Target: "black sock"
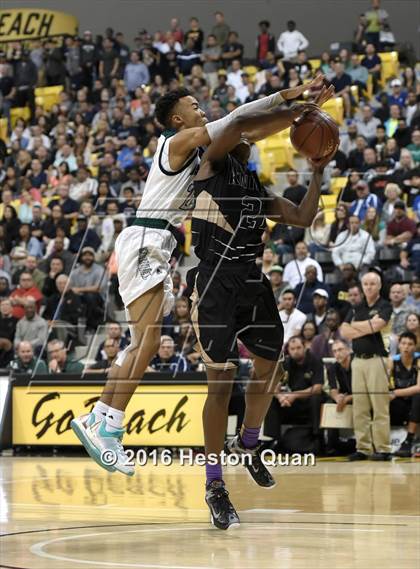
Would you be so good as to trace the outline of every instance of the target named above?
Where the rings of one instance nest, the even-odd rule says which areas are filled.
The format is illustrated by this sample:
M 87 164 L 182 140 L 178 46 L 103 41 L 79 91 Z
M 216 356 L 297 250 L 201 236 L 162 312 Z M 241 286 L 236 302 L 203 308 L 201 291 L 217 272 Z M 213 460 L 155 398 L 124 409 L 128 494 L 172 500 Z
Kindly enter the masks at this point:
M 414 438 L 414 433 L 407 433 L 406 441 L 407 441 L 411 442 Z

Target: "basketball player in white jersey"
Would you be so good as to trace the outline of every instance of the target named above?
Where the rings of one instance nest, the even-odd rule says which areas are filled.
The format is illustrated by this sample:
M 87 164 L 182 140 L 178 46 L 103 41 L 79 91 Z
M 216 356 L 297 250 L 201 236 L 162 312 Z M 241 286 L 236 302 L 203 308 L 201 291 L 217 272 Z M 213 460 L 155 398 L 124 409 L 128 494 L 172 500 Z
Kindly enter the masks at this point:
M 127 319 L 130 323 L 131 343 L 120 355 L 111 369 L 102 394 L 91 413 L 72 420 L 71 426 L 89 454 L 99 465 L 109 471 L 117 470 L 128 475 L 134 475 L 134 467 L 129 464 L 122 444 L 124 412 L 149 363 L 159 349 L 162 318 L 170 312 L 173 302 L 169 260 L 176 245 L 175 228 L 180 226 L 194 203 L 188 192 L 199 165 L 198 148 L 208 145 L 237 117 L 270 109 L 284 102 L 300 97 L 306 88 L 313 92 L 321 89 L 324 77 L 319 75 L 312 83 L 279 92 L 240 107 L 222 119 L 209 123 L 195 98 L 184 88 L 165 94 L 156 104 L 156 118 L 166 130 L 160 136 L 154 160 L 147 180 L 140 207 L 133 225 L 125 229 L 116 241 L 115 248 L 118 265 L 119 290 L 126 309 Z M 284 110 L 284 129 L 290 127 L 293 121 L 314 107 L 312 103 L 296 105 Z M 278 122 L 274 129 L 267 126 L 246 134 L 249 141 L 260 140 L 279 131 Z M 115 459 L 109 465 L 104 459 L 107 450 Z M 323 99 L 322 94 L 316 101 L 320 105 L 330 97 L 327 93 Z

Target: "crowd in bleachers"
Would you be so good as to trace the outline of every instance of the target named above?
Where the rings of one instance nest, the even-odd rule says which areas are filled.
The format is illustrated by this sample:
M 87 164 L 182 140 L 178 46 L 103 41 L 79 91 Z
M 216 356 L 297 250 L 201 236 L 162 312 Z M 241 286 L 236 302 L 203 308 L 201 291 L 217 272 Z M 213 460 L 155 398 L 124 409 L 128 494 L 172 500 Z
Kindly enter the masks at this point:
M 109 28 L 95 39 L 89 30 L 80 36 L 3 44 L 0 50 L 0 367 L 43 372 L 80 371 L 83 367 L 75 356 L 97 330 L 106 325 L 105 338 L 88 369 L 107 370 L 128 341 L 126 328 L 112 323 L 123 318 L 113 249 L 117 236 L 131 222 L 139 203 L 161 129 L 154 117 L 155 102 L 165 92 L 184 84 L 199 101 L 209 120 L 220 118 L 242 104 L 282 89 L 302 84 L 320 70 L 335 87 L 334 116 L 340 123 L 340 148 L 325 171 L 319 215 L 309 230 L 270 223 L 265 234 L 266 248 L 261 262 L 264 274 L 269 275 L 288 339 L 298 337 L 294 353 L 313 353 L 317 360 L 334 357 L 340 326 L 350 307 L 361 299 L 360 276 L 372 265 L 382 274 L 384 295 L 393 305 L 391 356 L 398 357 L 399 338 L 404 331 L 414 332 L 420 350 L 420 73 L 409 53 L 400 53 L 400 63 L 394 50 L 399 42 L 393 35 L 387 13 L 375 1 L 358 20 L 351 43 L 319 54 L 311 53 L 311 43 L 291 20 L 284 31 L 273 30 L 269 21 L 260 21 L 255 54 L 245 54 L 240 34 L 217 12 L 213 28 L 206 34 L 195 17 L 185 27 L 173 17 L 167 31 L 141 31 L 131 42 Z M 175 266 L 189 251 L 188 221 L 180 231 L 180 247 L 174 254 L 174 292 L 177 299 L 173 313 L 164 322 L 161 347 L 149 370 L 181 371 L 203 369 L 196 352 L 183 281 Z M 253 146 L 250 165 L 265 180 L 274 180 L 276 167 L 287 171 L 287 183 L 282 195 L 297 203 L 303 199 L 311 176 L 309 164 L 295 168 L 297 156 L 283 136 L 271 148 L 264 144 Z M 242 361 L 247 361 L 247 350 L 241 345 Z

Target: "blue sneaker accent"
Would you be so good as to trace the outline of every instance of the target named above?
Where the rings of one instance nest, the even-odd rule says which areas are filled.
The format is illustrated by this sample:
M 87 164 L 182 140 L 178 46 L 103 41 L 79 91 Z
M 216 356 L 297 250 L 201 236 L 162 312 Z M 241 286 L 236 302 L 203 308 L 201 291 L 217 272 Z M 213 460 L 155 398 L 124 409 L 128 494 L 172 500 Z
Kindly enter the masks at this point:
M 106 422 L 102 421 L 98 431 L 98 435 L 105 438 L 109 438 L 110 437 L 115 438 L 115 437 L 121 440 L 125 432 L 125 429 L 121 429 L 115 428 L 114 427 L 112 431 L 108 431 L 106 428 Z
M 83 424 L 83 416 L 74 419 L 71 421 L 70 426 L 90 457 L 100 466 L 110 472 L 115 472 L 116 468 L 112 465 L 105 465 L 101 460 L 101 454 L 98 448 L 94 445 L 92 443 Z M 91 412 L 88 417 L 85 419 L 86 427 L 90 427 L 94 425 L 96 421 L 95 415 Z M 101 426 L 106 422 L 102 421 Z

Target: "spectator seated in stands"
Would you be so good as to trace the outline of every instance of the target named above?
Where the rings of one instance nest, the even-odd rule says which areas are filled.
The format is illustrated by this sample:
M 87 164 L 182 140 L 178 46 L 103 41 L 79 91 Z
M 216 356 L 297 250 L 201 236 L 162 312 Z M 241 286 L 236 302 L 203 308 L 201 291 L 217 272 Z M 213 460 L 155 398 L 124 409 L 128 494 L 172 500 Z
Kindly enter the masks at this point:
M 37 307 L 35 299 L 27 296 L 24 308 L 24 315 L 17 323 L 14 343 L 16 348 L 21 342 L 26 341 L 30 343 L 35 353 L 39 354 L 48 336 L 48 325 L 47 321 L 36 313 Z
M 420 277 L 415 277 L 410 284 L 410 291 L 406 299 L 406 303 L 410 308 L 410 309 L 420 315 Z
M 416 221 L 420 221 L 420 167 L 412 169 L 407 176 L 403 181 L 401 185 L 404 193 L 407 195 L 407 203 L 409 207 L 412 205 Z
M 79 319 L 84 315 L 84 308 L 80 296 L 73 291 L 69 285 L 69 278 L 66 274 L 61 274 L 56 277 L 57 292 L 48 297 L 43 315 L 52 329 L 52 336 L 62 341 L 67 347 L 69 340 L 76 341 L 78 334 L 77 328 Z
M 330 305 L 339 311 L 341 319 L 342 321 L 350 309 L 350 304 L 348 300 L 349 289 L 358 283 L 358 276 L 355 268 L 352 263 L 346 263 L 340 267 L 339 267 L 338 282 L 331 287 L 330 300 Z
M 352 215 L 349 220 L 349 229 L 339 234 L 336 241 L 335 246 L 332 251 L 332 259 L 335 266 L 339 268 L 348 263 L 350 263 L 359 270 L 364 266 L 369 266 L 373 261 L 375 257 L 376 251 L 374 242 L 371 236 L 367 232 L 360 228 L 361 223 L 359 218 L 355 215 Z
M 333 343 L 338 340 L 341 340 L 341 336 L 339 332 L 339 327 L 341 323 L 340 315 L 338 311 L 334 309 L 329 309 L 326 314 L 325 321 L 325 325 L 320 328 L 324 329 L 313 339 L 310 350 L 314 356 L 320 359 L 334 357 L 332 349 Z
M 41 301 L 43 297 L 41 292 L 34 284 L 33 279 L 31 274 L 27 272 L 22 272 L 19 279 L 19 287 L 14 290 L 11 294 L 10 297 L 13 307 L 13 315 L 18 319 L 23 318 L 25 313 L 24 308 L 27 302 L 28 298 L 35 300 L 37 307 L 37 311 L 39 311 Z
M 305 270 L 305 280 L 303 283 L 299 283 L 294 290 L 296 298 L 298 299 L 297 309 L 305 314 L 309 314 L 313 309 L 313 297 L 315 290 L 320 289 L 325 290 L 328 294 L 329 290 L 329 287 L 317 279 L 317 268 L 313 265 L 308 265 Z
M 297 205 L 301 203 L 307 192 L 307 187 L 299 183 L 299 174 L 295 169 L 291 169 L 287 172 L 286 177 L 288 185 L 285 189 L 283 193 L 283 197 L 291 201 Z
M 344 65 L 340 58 L 336 58 L 333 63 L 334 74 L 331 79 L 331 83 L 334 87 L 336 97 L 342 97 L 344 105 L 345 115 L 347 117 L 351 117 L 352 97 L 350 89 L 352 82 L 351 76 L 346 73 L 345 70 Z
M 31 273 L 34 284 L 40 291 L 42 291 L 46 277 L 46 275 L 43 271 L 38 268 L 38 259 L 34 256 L 28 255 L 25 260 L 23 266 L 15 270 L 12 275 L 12 284 L 17 285 L 20 279 L 20 275 L 24 272 Z
M 36 374 L 47 374 L 48 372 L 47 366 L 43 360 L 34 356 L 34 351 L 30 342 L 23 341 L 18 344 L 16 351 L 16 355 L 9 365 L 10 369 L 15 373 L 25 373 L 33 375 Z
M 116 342 L 120 351 L 124 350 L 129 344 L 129 341 L 125 335 L 123 335 L 121 325 L 117 322 L 109 322 L 106 326 L 106 339 L 99 345 L 97 353 L 95 359 L 97 363 L 105 359 L 106 359 L 105 344 L 108 340 L 112 340 Z
M 60 257 L 53 257 L 50 262 L 50 268 L 49 272 L 44 281 L 42 292 L 46 299 L 49 299 L 49 297 L 57 293 L 56 280 L 59 275 L 64 274 L 64 263 Z
M 80 215 L 77 219 L 77 231 L 71 236 L 70 241 L 69 251 L 73 253 L 78 253 L 82 244 L 83 244 L 83 248 L 89 247 L 95 251 L 100 247 L 101 242 L 100 238 L 96 232 L 92 229 L 88 227 L 88 219 L 84 215 Z
M 71 185 L 69 193 L 70 198 L 80 203 L 85 199 L 89 199 L 93 197 L 97 192 L 98 182 L 95 178 L 91 177 L 90 171 L 84 166 L 82 166 L 77 170 L 75 182 Z
M 380 210 L 381 206 L 381 202 L 375 194 L 370 193 L 369 186 L 365 181 L 361 180 L 356 184 L 356 192 L 357 198 L 352 204 L 349 211 L 350 215 L 354 215 L 358 217 L 362 222 L 366 215 L 368 207 L 373 207 L 377 210 Z
M 384 194 L 386 199 L 383 205 L 381 213 L 381 220 L 387 223 L 390 221 L 393 215 L 394 211 L 395 204 L 399 199 L 402 193 L 402 192 L 398 185 L 394 183 L 387 183 L 385 187 Z
M 368 181 L 370 193 L 377 196 L 381 204 L 385 201 L 385 189 L 388 183 L 392 181 L 393 166 L 390 160 L 383 160 L 377 162 L 369 171 L 364 174 L 364 179 Z
M 120 346 L 119 342 L 115 339 L 109 337 L 102 343 L 102 349 L 100 353 L 100 359 L 96 358 L 96 363 L 90 366 L 86 371 L 88 372 L 99 371 L 103 371 L 108 372 L 111 367 L 115 362 L 120 351 Z
M 305 314 L 296 308 L 296 295 L 294 291 L 286 289 L 282 294 L 280 298 L 279 313 L 284 329 L 284 344 L 286 344 L 291 337 L 300 335 L 302 328 L 306 321 L 306 314 Z
M 188 371 L 188 364 L 185 358 L 181 355 L 175 354 L 175 344 L 173 339 L 169 336 L 162 336 L 158 353 L 151 362 L 149 367 L 149 371 L 179 373 Z
M 390 323 L 391 323 L 391 329 L 392 333 L 398 336 L 405 330 L 405 323 L 407 316 L 414 310 L 406 303 L 406 296 L 407 296 L 405 288 L 401 283 L 393 283 L 390 288 L 389 297 L 393 310 Z
M 48 206 L 51 210 L 55 205 L 60 205 L 65 219 L 76 219 L 78 215 L 79 208 L 79 204 L 76 200 L 69 197 L 70 188 L 68 184 L 61 183 L 57 189 L 58 199 L 54 199 L 49 202 Z
M 307 316 L 307 320 L 314 322 L 317 328 L 318 335 L 324 331 L 326 325 L 327 307 L 328 309 L 329 296 L 328 292 L 324 289 L 317 289 L 313 292 L 312 299 L 312 308 L 311 312 Z
M 408 243 L 413 238 L 416 233 L 416 224 L 413 220 L 408 218 L 406 211 L 406 207 L 405 202 L 401 200 L 397 200 L 394 205 L 394 211 L 391 219 L 387 225 L 387 234 L 385 238 L 384 244 L 389 247 L 401 247 L 403 243 Z
M 346 342 L 340 339 L 336 339 L 332 344 L 332 354 L 336 361 L 334 364 L 327 366 L 328 383 L 330 391 L 330 399 L 336 403 L 336 411 L 341 414 L 347 405 L 352 403 L 352 372 L 351 368 L 352 356 L 350 347 Z M 354 452 L 355 448 L 354 440 L 349 444 L 343 444 L 339 437 L 339 429 L 327 429 L 327 454 L 345 453 L 348 454 Z
M 2 298 L 0 302 L 0 368 L 4 368 L 10 361 L 13 357 L 13 345 L 16 331 L 17 319 L 12 314 L 12 304 L 9 298 Z
M 419 371 L 420 353 L 416 352 L 417 338 L 412 332 L 404 332 L 400 335 L 398 343 L 399 354 L 392 357 L 389 362 L 389 368 L 391 387 L 390 417 L 391 421 L 391 425 L 407 425 L 407 437 L 395 454 L 396 456 L 407 457 L 412 456 L 412 445 L 420 419 L 420 376 Z
M 84 306 L 87 323 L 87 328 L 95 331 L 99 324 L 103 321 L 104 309 L 104 299 L 107 282 L 107 276 L 104 268 L 94 262 L 95 252 L 91 247 L 84 247 L 81 252 L 80 265 L 72 271 L 70 278 L 70 284 L 71 288 L 75 294 L 80 295 L 80 299 Z
M 66 250 L 65 245 L 65 239 L 67 238 L 57 236 L 53 241 L 53 246 L 50 254 L 46 257 L 42 263 L 42 267 L 45 272 L 50 272 L 51 268 L 50 264 L 52 259 L 58 257 L 63 261 L 64 267 L 64 272 L 69 275 L 73 266 L 75 257 L 70 251 Z
M 365 50 L 365 56 L 361 61 L 361 65 L 367 69 L 369 74 L 372 78 L 373 82 L 374 92 L 378 91 L 377 90 L 381 72 L 381 60 L 377 54 L 375 46 L 373 43 L 367 43 Z
M 273 265 L 269 271 L 268 275 L 273 293 L 275 300 L 277 305 L 279 305 L 281 296 L 285 290 L 289 288 L 289 283 L 283 281 L 283 275 L 284 269 L 279 265 Z
M 370 143 L 372 142 L 376 135 L 377 126 L 381 124 L 379 119 L 373 115 L 373 111 L 371 106 L 367 104 L 362 106 L 358 116 L 356 116 L 356 120 L 357 130 L 358 134 L 362 136 Z
M 82 374 L 84 369 L 83 363 L 73 360 L 67 353 L 66 347 L 62 341 L 56 339 L 48 342 L 48 369 L 50 374 L 68 373 L 77 374 Z
M 310 257 L 307 245 L 303 241 L 296 243 L 295 250 L 295 258 L 286 264 L 283 276 L 284 280 L 290 283 L 290 286 L 294 288 L 300 283 L 304 282 L 304 278 L 306 267 L 310 265 L 315 266 L 317 271 L 317 277 L 319 281 L 323 281 L 323 272 L 321 267 L 318 262 Z
M 309 425 L 312 434 L 316 435 L 319 431 L 320 409 L 322 400 L 323 372 L 323 364 L 309 352 L 305 350 L 301 337 L 293 336 L 288 343 L 288 355 L 284 363 L 285 378 L 283 383 L 277 387 L 276 393 L 269 408 L 264 424 L 264 434 L 273 438 L 277 443 L 276 450 L 280 450 L 282 437 L 281 426 L 286 424 L 299 425 Z
M 256 262 L 261 261 L 261 267 L 262 273 L 266 275 L 267 276 L 272 268 L 277 262 L 277 257 L 276 255 L 270 247 L 266 247 L 263 252 L 262 258 L 257 260 L 258 261 Z
M 42 245 L 39 240 L 35 237 L 31 235 L 31 225 L 28 223 L 22 223 L 19 228 L 18 233 L 18 237 L 15 243 L 17 247 L 22 247 L 28 254 L 37 258 L 41 258 L 43 254 L 43 249 Z

